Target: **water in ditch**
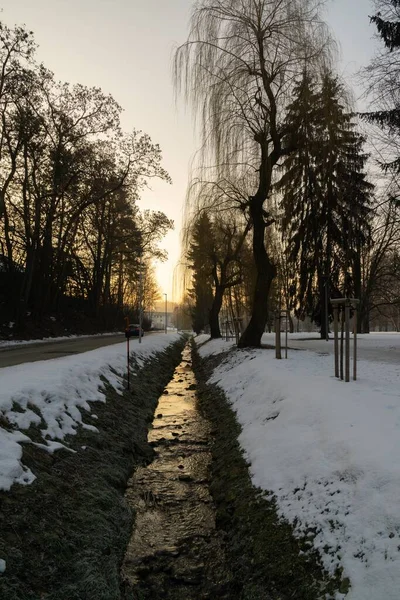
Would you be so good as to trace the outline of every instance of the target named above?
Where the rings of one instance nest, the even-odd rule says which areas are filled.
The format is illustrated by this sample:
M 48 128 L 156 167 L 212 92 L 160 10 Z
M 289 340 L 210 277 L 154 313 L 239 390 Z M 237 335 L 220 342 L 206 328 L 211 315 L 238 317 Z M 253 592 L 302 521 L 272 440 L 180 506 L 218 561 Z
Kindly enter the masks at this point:
M 223 540 L 215 526 L 215 511 L 209 489 L 209 471 L 211 456 L 209 447 L 210 435 L 210 424 L 202 417 L 197 409 L 195 377 L 191 365 L 190 346 L 183 351 L 182 361 L 175 371 L 173 378 L 160 398 L 148 439 L 155 451 L 154 461 L 146 467 L 139 468 L 129 482 L 126 497 L 136 515 L 134 528 L 127 550 L 122 569 L 126 598 L 186 600 L 195 600 L 219 598 L 231 599 L 229 569 L 226 565 Z

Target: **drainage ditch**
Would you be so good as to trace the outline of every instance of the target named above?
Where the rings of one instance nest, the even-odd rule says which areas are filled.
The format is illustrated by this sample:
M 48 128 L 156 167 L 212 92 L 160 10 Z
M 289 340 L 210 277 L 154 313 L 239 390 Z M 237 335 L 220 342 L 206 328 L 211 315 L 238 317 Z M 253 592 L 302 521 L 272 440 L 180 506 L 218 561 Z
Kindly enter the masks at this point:
M 148 466 L 137 469 L 127 486 L 126 499 L 136 515 L 135 524 L 122 567 L 124 599 L 147 599 L 196 600 L 216 598 L 233 598 L 230 592 L 232 576 L 228 567 L 222 534 L 216 528 L 216 512 L 209 490 L 211 457 L 210 447 L 211 425 L 199 412 L 197 405 L 195 376 L 192 369 L 190 346 L 186 345 L 181 361 L 159 401 L 147 440 L 154 450 L 154 459 Z

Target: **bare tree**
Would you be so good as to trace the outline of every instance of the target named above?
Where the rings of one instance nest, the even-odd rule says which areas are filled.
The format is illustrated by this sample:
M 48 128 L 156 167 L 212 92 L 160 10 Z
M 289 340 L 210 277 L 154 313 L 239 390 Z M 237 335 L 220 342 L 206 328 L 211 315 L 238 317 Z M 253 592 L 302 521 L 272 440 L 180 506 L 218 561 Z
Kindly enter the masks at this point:
M 359 333 L 369 333 L 370 322 L 372 314 L 392 313 L 394 306 L 396 314 L 400 306 L 400 234 L 398 225 L 399 219 L 399 209 L 394 201 L 384 201 L 377 207 L 372 234 L 373 243 L 371 247 L 362 252 L 360 264 L 361 274 L 360 306 Z
M 273 220 L 267 206 L 276 167 L 280 159 L 291 150 L 281 143 L 285 133 L 284 116 L 295 78 L 307 67 L 311 69 L 316 62 L 321 60 L 329 46 L 329 35 L 319 13 L 320 2 L 315 0 L 202 0 L 197 3 L 192 16 L 190 33 L 187 42 L 177 49 L 174 68 L 176 87 L 192 104 L 201 126 L 203 146 L 202 163 L 216 166 L 219 179 L 236 180 L 239 173 L 251 182 L 245 206 L 251 221 L 253 236 L 253 254 L 257 272 L 251 319 L 240 341 L 240 346 L 259 346 L 267 317 L 267 301 L 271 285 L 276 273 L 276 267 L 267 250 L 265 242 L 266 233 Z
M 137 278 L 140 254 L 143 262 L 164 256 L 157 243 L 173 225 L 162 212 L 140 214 L 135 203 L 151 178 L 171 179 L 161 165 L 161 150 L 144 132 L 134 130 L 128 134 L 121 132 L 120 119 L 121 109 L 112 97 L 103 93 L 99 88 L 57 83 L 52 72 L 35 62 L 33 36 L 22 28 L 10 29 L 0 22 L 0 263 L 0 310 L 5 307 L 4 316 L 0 315 L 0 324 L 15 320 L 19 329 L 23 329 L 27 315 L 38 321 L 52 313 L 61 314 L 70 307 L 100 319 L 104 313 L 120 319 L 125 299 L 131 297 L 130 283 Z

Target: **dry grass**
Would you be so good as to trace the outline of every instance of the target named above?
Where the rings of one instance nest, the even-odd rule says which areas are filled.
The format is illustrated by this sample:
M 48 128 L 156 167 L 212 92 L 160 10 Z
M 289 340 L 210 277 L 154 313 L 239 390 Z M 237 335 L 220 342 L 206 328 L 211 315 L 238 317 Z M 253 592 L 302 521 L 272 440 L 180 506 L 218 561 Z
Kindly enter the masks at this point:
M 0 598 L 6 600 L 118 600 L 120 596 L 120 566 L 130 534 L 134 517 L 124 500 L 125 486 L 135 467 L 152 459 L 152 449 L 147 443 L 147 433 L 158 399 L 179 361 L 184 340 L 146 363 L 134 379 L 134 391 L 120 396 L 106 383 L 107 403 L 95 403 L 95 412 L 98 416 L 96 423 L 99 433 L 83 430 L 66 440 L 69 446 L 78 451 L 74 454 L 61 450 L 51 455 L 31 445 L 25 445 L 23 460 L 37 476 L 37 480 L 29 487 L 14 485 L 8 493 L 0 492 L 0 557 L 6 559 L 7 569 L 0 577 Z

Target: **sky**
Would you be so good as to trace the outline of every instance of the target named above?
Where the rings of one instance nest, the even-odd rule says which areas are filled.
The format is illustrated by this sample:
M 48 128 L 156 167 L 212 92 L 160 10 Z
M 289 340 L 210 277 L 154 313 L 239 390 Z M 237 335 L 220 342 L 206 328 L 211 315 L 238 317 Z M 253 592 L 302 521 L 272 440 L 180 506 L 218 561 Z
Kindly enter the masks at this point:
M 106 93 L 111 94 L 123 108 L 122 124 L 125 130 L 139 129 L 149 134 L 153 141 L 160 144 L 163 154 L 163 165 L 172 177 L 173 185 L 162 182 L 152 182 L 151 189 L 144 192 L 139 207 L 162 211 L 175 222 L 175 229 L 167 235 L 162 244 L 169 254 L 168 262 L 157 265 L 157 276 L 161 293 L 167 293 L 169 299 L 174 299 L 172 286 L 173 270 L 179 258 L 179 235 L 190 162 L 196 150 L 196 139 L 190 115 L 182 103 L 175 103 L 171 72 L 171 65 L 174 48 L 186 39 L 193 0 L 0 0 L 1 18 L 9 26 L 25 24 L 34 33 L 38 47 L 37 58 L 53 71 L 59 80 L 99 87 Z M 339 44 L 340 50 L 339 72 L 350 84 L 354 83 L 354 75 L 361 66 L 367 65 L 372 54 L 374 28 L 369 25 L 368 15 L 372 13 L 371 0 L 328 0 L 326 17 Z M 362 92 L 356 88 L 354 96 L 358 98 Z

